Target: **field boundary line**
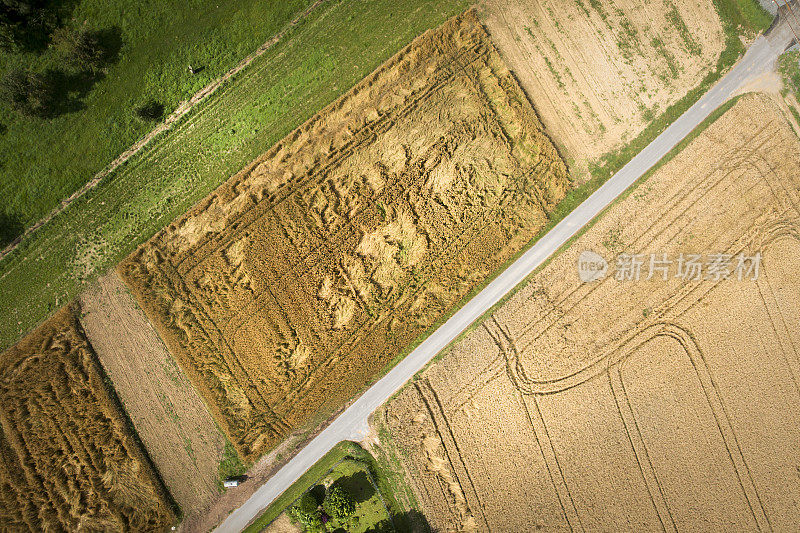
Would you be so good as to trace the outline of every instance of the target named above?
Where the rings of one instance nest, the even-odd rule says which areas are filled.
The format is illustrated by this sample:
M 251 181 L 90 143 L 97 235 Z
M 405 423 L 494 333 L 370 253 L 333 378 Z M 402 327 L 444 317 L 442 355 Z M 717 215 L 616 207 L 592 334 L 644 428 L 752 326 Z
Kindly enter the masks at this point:
M 12 252 L 27 238 L 66 209 L 77 200 L 96 187 L 109 175 L 137 154 L 159 135 L 168 131 L 199 104 L 207 99 L 229 80 L 238 74 L 252 63 L 256 59 L 269 50 L 287 34 L 289 30 L 296 26 L 313 11 L 327 0 L 317 0 L 296 16 L 277 33 L 271 37 L 227 72 L 198 91 L 188 100 L 181 102 L 175 110 L 161 123 L 108 164 L 79 189 L 60 201 L 58 205 L 46 215 L 24 230 L 22 234 L 11 241 L 5 248 L 0 251 L 0 262 Z

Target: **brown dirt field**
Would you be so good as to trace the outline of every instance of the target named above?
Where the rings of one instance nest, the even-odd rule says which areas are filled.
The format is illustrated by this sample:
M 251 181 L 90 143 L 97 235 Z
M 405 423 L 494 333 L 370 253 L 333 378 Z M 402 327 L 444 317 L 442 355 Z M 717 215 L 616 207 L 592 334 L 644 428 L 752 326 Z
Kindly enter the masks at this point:
M 386 406 L 377 419 L 389 429 L 392 438 L 383 445 L 396 450 L 407 471 L 424 512 L 435 529 L 512 531 L 551 530 L 793 530 L 800 521 L 800 323 L 800 142 L 772 97 L 748 94 L 645 182 L 616 204 L 579 239 L 534 275 L 529 284 L 442 356 Z M 614 258 L 621 252 L 648 254 L 735 254 L 762 252 L 759 278 L 687 281 L 675 277 L 676 264 L 667 280 L 616 281 Z M 589 249 L 610 261 L 611 276 L 592 283 L 581 283 L 577 271 L 578 256 Z
M 80 297 L 81 322 L 88 338 L 112 381 L 120 398 L 140 437 L 173 497 L 181 508 L 187 520 L 204 511 L 209 502 L 219 494 L 217 483 L 219 462 L 226 441 L 203 403 L 119 278 L 113 272 L 101 278 Z
M 243 457 L 251 460 L 278 444 L 286 434 L 337 409 L 376 376 L 396 355 L 537 234 L 570 186 L 567 170 L 528 101 L 494 49 L 473 10 L 420 37 L 347 93 L 243 170 L 181 218 L 163 230 L 119 266 L 121 274 Z
M 536 106 L 538 112 L 556 142 L 561 143 L 580 168 L 636 136 L 654 117 L 681 98 L 715 68 L 725 40 L 723 29 L 712 0 L 618 0 L 597 2 L 588 0 L 563 1 L 559 0 L 481 0 L 482 18 L 500 52 Z
M 164 489 L 129 429 L 123 413 L 104 382 L 103 372 L 71 309 L 67 306 L 0 357 L 0 527 L 5 531 L 165 531 L 176 521 Z

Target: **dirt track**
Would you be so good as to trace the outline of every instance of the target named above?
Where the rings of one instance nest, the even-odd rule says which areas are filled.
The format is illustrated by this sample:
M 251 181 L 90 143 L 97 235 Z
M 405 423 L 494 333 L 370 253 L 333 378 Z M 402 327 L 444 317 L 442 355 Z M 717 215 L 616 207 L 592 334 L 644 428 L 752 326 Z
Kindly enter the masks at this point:
M 201 400 L 119 278 L 113 272 L 98 280 L 80 299 L 82 325 L 102 364 L 108 373 L 138 433 L 171 493 L 189 521 L 204 510 L 219 493 L 217 486 L 218 467 L 225 441 Z
M 719 530 L 790 529 L 800 520 L 797 441 L 800 436 L 800 336 L 797 329 L 800 216 L 800 142 L 772 98 L 747 95 L 667 165 L 615 206 L 567 250 L 552 260 L 532 281 L 388 405 L 385 419 L 404 460 L 424 511 L 435 527 L 470 530 L 575 529 L 712 529 Z M 620 253 L 750 254 L 763 253 L 759 279 L 684 280 L 616 281 L 613 257 Z M 588 248 L 611 260 L 611 277 L 586 285 L 577 278 L 577 256 Z

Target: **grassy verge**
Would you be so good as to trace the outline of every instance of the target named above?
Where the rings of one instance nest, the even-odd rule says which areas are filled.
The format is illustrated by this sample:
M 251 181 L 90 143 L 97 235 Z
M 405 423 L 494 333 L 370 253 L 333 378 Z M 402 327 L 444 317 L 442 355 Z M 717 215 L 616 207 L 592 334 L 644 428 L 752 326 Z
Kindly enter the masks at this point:
M 364 449 L 352 442 L 341 442 L 313 466 L 266 509 L 244 532 L 249 533 L 257 533 L 265 528 L 307 491 L 326 479 L 330 481 L 344 477 L 357 475 L 359 471 L 366 473 L 376 485 L 379 498 L 375 501 L 371 501 L 360 510 L 362 514 L 357 526 L 350 526 L 355 531 L 365 531 L 389 519 L 397 531 L 407 531 L 404 521 L 409 514 L 403 512 L 394 494 L 394 487 L 390 479 L 383 472 L 378 462 Z
M 786 52 L 779 57 L 778 64 L 778 68 L 784 83 L 783 95 L 786 96 L 790 91 L 796 94 L 800 94 L 800 51 Z
M 244 475 L 247 469 L 246 465 L 242 461 L 232 444 L 226 439 L 222 457 L 218 466 L 218 476 L 217 485 L 220 490 L 224 490 L 223 481 L 229 478 L 238 477 Z
M 292 0 L 265 2 L 254 0 L 161 0 L 154 2 L 143 0 L 80 0 L 72 3 L 75 7 L 65 25 L 75 28 L 84 27 L 108 33 L 109 46 L 120 49 L 116 57 L 90 86 L 63 85 L 59 91 L 71 93 L 77 100 L 73 109 L 54 118 L 25 117 L 0 107 L 0 155 L 0 192 L 4 201 L 0 210 L 16 217 L 23 226 L 29 225 L 53 209 L 61 199 L 78 189 L 119 154 L 154 127 L 154 123 L 138 118 L 133 110 L 151 98 L 164 106 L 164 113 L 169 114 L 178 104 L 224 73 L 280 30 L 314 0 Z M 63 62 L 53 46 L 37 52 L 0 52 L 0 76 L 13 68 L 29 68 L 38 72 L 62 68 Z M 190 64 L 198 70 L 193 75 L 188 68 Z
M 411 0 L 399 3 L 388 0 L 366 0 L 355 2 L 328 0 L 287 33 L 283 39 L 165 134 L 155 139 L 148 147 L 26 241 L 0 263 L 0 348 L 5 348 L 77 294 L 91 280 L 110 267 L 248 163 L 384 62 L 419 34 L 467 8 L 467 0 Z

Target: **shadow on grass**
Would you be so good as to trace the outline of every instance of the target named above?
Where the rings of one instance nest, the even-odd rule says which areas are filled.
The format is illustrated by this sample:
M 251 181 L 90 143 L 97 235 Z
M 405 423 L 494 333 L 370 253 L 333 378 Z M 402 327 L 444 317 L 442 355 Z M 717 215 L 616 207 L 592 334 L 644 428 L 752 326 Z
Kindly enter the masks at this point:
M 358 504 L 366 502 L 376 494 L 374 486 L 365 471 L 359 471 L 351 475 L 342 477 L 336 480 L 334 484 L 344 489 L 354 500 Z
M 11 242 L 23 232 L 24 228 L 21 219 L 18 214 L 0 212 L 0 248 L 4 247 Z
M 404 513 L 397 513 L 391 516 L 391 520 L 383 520 L 372 527 L 365 533 L 428 533 L 432 531 L 429 523 L 424 515 L 415 509 Z

